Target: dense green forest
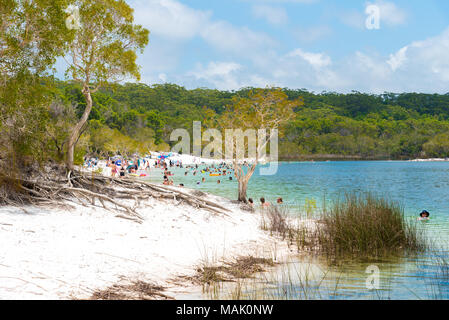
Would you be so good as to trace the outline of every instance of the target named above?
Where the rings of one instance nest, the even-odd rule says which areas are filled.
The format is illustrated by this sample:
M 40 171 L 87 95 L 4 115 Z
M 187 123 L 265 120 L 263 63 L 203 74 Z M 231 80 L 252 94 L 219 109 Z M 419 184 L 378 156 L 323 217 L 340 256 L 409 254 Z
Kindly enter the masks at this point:
M 280 140 L 280 158 L 285 160 L 302 159 L 400 159 L 442 157 L 449 157 L 449 95 L 409 93 L 373 95 L 356 92 L 341 94 L 332 92 L 314 93 L 305 90 L 283 89 L 290 99 L 304 98 L 304 105 L 295 109 L 295 119 L 290 122 Z M 191 130 L 193 121 L 203 121 L 203 127 L 207 128 L 213 118 L 219 116 L 232 102 L 233 97 L 247 97 L 252 88 L 246 88 L 236 91 L 223 91 L 201 88 L 190 90 L 174 84 L 152 85 L 126 83 L 128 84 L 108 86 L 93 95 L 94 104 L 88 126 L 80 140 L 77 150 L 79 155 L 87 152 L 92 154 L 105 155 L 116 150 L 122 153 L 143 152 L 150 150 L 169 150 L 170 145 L 169 136 L 173 129 L 180 128 Z M 67 113 L 74 113 L 73 117 L 79 118 L 85 108 L 80 88 L 75 83 L 56 81 L 53 93 L 54 100 L 53 111 L 57 105 L 63 105 Z M 64 143 L 62 137 L 55 145 Z M 70 117 L 65 116 L 63 121 L 70 121 Z

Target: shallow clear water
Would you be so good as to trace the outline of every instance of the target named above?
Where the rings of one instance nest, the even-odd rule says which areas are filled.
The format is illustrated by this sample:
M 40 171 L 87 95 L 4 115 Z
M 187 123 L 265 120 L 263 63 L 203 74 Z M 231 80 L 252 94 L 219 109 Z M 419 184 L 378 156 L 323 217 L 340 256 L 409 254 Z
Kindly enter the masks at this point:
M 373 192 L 399 202 L 403 206 L 408 219 L 415 220 L 419 212 L 425 209 L 431 213 L 431 220 L 424 223 L 419 221 L 419 227 L 424 229 L 426 233 L 443 252 L 447 261 L 447 255 L 449 239 L 449 162 L 368 161 L 356 162 L 287 162 L 279 163 L 278 173 L 272 176 L 259 176 L 258 169 L 250 181 L 247 195 L 253 198 L 257 204 L 259 198 L 263 196 L 270 202 L 274 202 L 279 195 L 291 209 L 292 214 L 304 214 L 306 202 L 316 204 L 315 214 L 327 203 L 342 196 L 348 192 Z M 343 267 L 325 267 L 327 276 L 315 280 L 328 290 L 320 290 L 320 294 L 314 298 L 339 299 L 343 298 L 384 299 L 449 298 L 449 284 L 441 280 L 438 286 L 431 285 L 436 282 L 435 277 L 441 273 L 441 269 L 428 262 L 429 256 L 424 256 L 363 263 L 346 262 Z M 175 175 L 171 177 L 176 185 L 183 182 L 186 187 L 207 191 L 230 198 L 236 198 L 237 184 L 235 180 L 230 181 L 229 176 L 210 177 L 208 173 L 192 175 L 193 170 L 172 168 Z M 379 266 L 381 277 L 381 289 L 377 291 L 368 290 L 365 284 L 367 276 L 366 267 L 373 264 Z M 313 265 L 323 269 L 324 262 L 306 257 L 298 259 L 291 264 L 294 273 L 300 274 L 297 270 L 304 263 Z M 148 180 L 162 182 L 162 172 L 157 169 L 152 171 Z M 284 274 L 286 270 L 275 270 L 274 275 Z M 204 183 L 196 184 L 203 177 L 207 178 Z M 338 290 L 329 290 L 335 286 L 338 281 Z M 289 297 L 294 298 L 294 294 L 289 293 Z M 436 289 L 440 294 L 434 295 Z M 276 275 L 277 283 L 281 282 Z M 183 174 L 188 170 L 188 176 Z M 219 185 L 216 180 L 222 180 Z

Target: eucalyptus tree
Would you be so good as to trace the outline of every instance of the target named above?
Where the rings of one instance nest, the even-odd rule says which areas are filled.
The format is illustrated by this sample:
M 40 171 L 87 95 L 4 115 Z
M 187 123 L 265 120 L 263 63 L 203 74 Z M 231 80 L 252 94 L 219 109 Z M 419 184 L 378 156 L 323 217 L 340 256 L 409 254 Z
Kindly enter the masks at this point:
M 81 84 L 83 96 L 85 100 L 85 108 L 81 117 L 73 127 L 68 137 L 66 162 L 68 170 L 74 170 L 74 149 L 83 128 L 86 124 L 93 106 L 92 94 L 108 83 L 131 79 L 140 80 L 140 72 L 136 61 L 138 51 L 142 52 L 148 43 L 149 31 L 141 26 L 134 24 L 133 10 L 124 0 L 80 0 L 72 2 L 68 12 L 67 25 L 73 37 L 67 49 L 64 59 L 68 65 L 66 76 Z
M 294 100 L 289 100 L 287 95 L 279 88 L 268 88 L 264 89 L 255 89 L 250 91 L 247 97 L 233 97 L 233 103 L 226 107 L 225 111 L 220 117 L 218 122 L 225 133 L 225 156 L 227 160 L 232 160 L 235 175 L 238 182 L 238 200 L 247 203 L 247 190 L 249 181 L 261 160 L 266 155 L 265 150 L 269 142 L 272 153 L 277 153 L 277 137 L 283 133 L 285 125 L 295 116 L 294 109 L 304 104 L 302 98 L 298 98 Z M 271 159 L 277 162 L 277 154 L 270 154 Z M 245 161 L 245 154 L 249 155 Z M 245 162 L 247 167 L 245 172 Z

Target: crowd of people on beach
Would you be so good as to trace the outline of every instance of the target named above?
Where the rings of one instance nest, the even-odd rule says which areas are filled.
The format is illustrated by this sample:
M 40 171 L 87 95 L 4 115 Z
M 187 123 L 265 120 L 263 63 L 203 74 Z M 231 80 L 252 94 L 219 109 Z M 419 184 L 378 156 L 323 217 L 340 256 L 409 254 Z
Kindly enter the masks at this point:
M 222 180 L 233 181 L 233 177 L 237 177 L 231 164 L 224 162 L 207 164 L 203 162 L 185 165 L 179 160 L 170 159 L 170 155 L 164 154 L 155 157 L 150 155 L 144 157 L 134 156 L 132 160 L 117 156 L 106 160 L 106 167 L 110 167 L 110 173 L 112 177 L 116 177 L 123 178 L 127 176 L 144 177 L 148 175 L 150 170 L 160 169 L 163 176 L 162 185 L 175 185 L 172 177 L 176 175 L 171 168 L 184 169 L 184 176 L 198 176 L 202 175 L 201 178 L 196 181 L 196 185 L 200 185 L 206 183 L 206 178 L 204 175 L 208 175 L 211 177 L 221 177 L 215 181 L 217 184 L 221 184 Z M 84 158 L 84 167 L 92 169 L 98 166 L 100 161 L 98 157 L 90 158 Z M 430 213 L 424 209 L 419 215 L 418 220 L 427 221 L 430 219 Z M 270 202 L 266 201 L 265 197 L 260 197 L 259 202 L 260 208 L 266 208 L 271 206 Z M 247 202 L 251 207 L 255 207 L 254 199 L 250 197 Z M 276 199 L 276 205 L 282 205 L 284 202 L 281 196 Z M 184 183 L 179 183 L 178 187 L 185 187 Z M 249 166 L 245 162 L 244 166 Z
M 107 160 L 106 167 L 111 167 L 111 176 L 114 177 L 118 176 L 119 177 L 124 177 L 128 175 L 139 176 L 143 177 L 146 176 L 146 173 L 137 174 L 138 170 L 144 170 L 146 171 L 150 169 L 149 160 L 144 158 L 137 158 L 133 160 L 120 159 L 116 160 Z
M 124 157 L 116 157 L 105 159 L 105 167 L 110 169 L 110 175 L 113 177 L 120 177 L 122 178 L 128 175 L 144 177 L 148 175 L 144 172 L 150 170 L 150 158 L 144 157 L 134 157 L 132 161 Z M 99 164 L 100 160 L 97 158 L 84 158 L 84 167 L 88 169 L 92 169 L 96 168 Z M 142 172 L 138 175 L 138 171 Z
M 225 162 L 215 163 L 206 163 L 202 162 L 196 163 L 191 163 L 184 165 L 182 161 L 178 159 L 171 159 L 171 154 L 150 155 L 143 157 L 136 155 L 129 159 L 125 157 L 119 156 L 112 157 L 107 159 L 105 166 L 110 169 L 110 175 L 113 177 L 123 178 L 128 176 L 137 177 L 148 177 L 151 171 L 160 170 L 163 177 L 162 184 L 169 186 L 174 185 L 173 177 L 182 169 L 184 177 L 190 176 L 199 178 L 194 183 L 198 186 L 206 183 L 206 176 L 213 178 L 216 184 L 221 185 L 223 181 L 233 181 L 236 177 L 233 166 L 229 163 Z M 100 160 L 97 158 L 84 158 L 84 167 L 92 169 L 98 166 Z M 259 198 L 261 208 L 269 207 L 271 203 L 266 201 L 264 197 Z M 279 196 L 276 200 L 277 205 L 283 204 L 283 199 Z M 249 198 L 248 203 L 251 207 L 255 206 L 253 198 Z M 185 187 L 184 183 L 179 183 L 177 187 Z M 249 166 L 249 163 L 244 163 L 243 166 Z

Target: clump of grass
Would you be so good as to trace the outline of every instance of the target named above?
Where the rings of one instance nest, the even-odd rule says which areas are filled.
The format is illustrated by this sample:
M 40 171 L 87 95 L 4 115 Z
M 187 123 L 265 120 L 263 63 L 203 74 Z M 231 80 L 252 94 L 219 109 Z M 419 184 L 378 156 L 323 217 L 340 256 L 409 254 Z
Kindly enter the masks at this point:
M 334 255 L 346 254 L 355 255 L 359 257 L 377 257 L 402 251 L 416 252 L 425 248 L 426 244 L 415 224 L 406 220 L 403 209 L 398 203 L 382 198 L 376 197 L 371 194 L 361 195 L 351 194 L 345 196 L 344 200 L 336 201 L 330 211 L 323 213 L 316 229 L 316 245 L 322 253 Z
M 273 259 L 255 257 L 251 256 L 238 257 L 234 262 L 226 264 L 226 272 L 232 276 L 236 278 L 249 278 L 254 274 L 259 272 L 263 272 L 264 270 L 261 266 L 273 266 L 274 264 L 272 260 Z
M 290 227 L 288 222 L 287 217 L 288 212 L 286 208 L 281 206 L 271 206 L 264 209 L 261 228 L 262 230 L 269 231 L 272 235 L 275 234 L 282 236 L 284 240 L 288 234 Z
M 197 268 L 197 272 L 193 279 L 193 282 L 204 285 L 211 285 L 215 283 L 233 281 L 236 279 L 250 278 L 253 274 L 265 271 L 262 266 L 274 266 L 272 259 L 254 257 L 252 256 L 243 256 L 237 258 L 233 261 L 227 262 L 220 265 L 208 265 L 210 264 L 203 265 Z
M 227 280 L 222 273 L 226 270 L 222 267 L 220 265 L 219 267 L 213 266 L 206 266 L 202 267 L 197 268 L 197 274 L 195 278 L 196 282 L 197 282 L 204 285 L 204 284 L 208 284 L 209 285 L 218 282 L 222 282 L 227 281 Z
M 98 290 L 93 293 L 90 299 L 93 300 L 139 300 L 174 299 L 162 293 L 166 288 L 139 280 L 133 282 L 129 284 L 115 284 L 107 288 L 102 290 Z
M 312 238 L 311 231 L 302 225 L 301 221 L 295 218 L 290 215 L 288 207 L 284 206 L 270 206 L 262 211 L 261 229 L 265 231 L 269 231 L 271 235 L 276 235 L 287 241 L 289 246 L 296 246 L 298 251 L 312 248 Z
M 234 285 L 220 288 L 214 292 L 213 299 L 220 300 L 224 299 L 239 300 L 313 300 L 325 298 L 336 294 L 338 283 L 332 288 L 327 282 L 334 280 L 328 275 L 328 271 L 315 269 L 314 265 L 310 263 L 305 265 L 288 264 L 284 264 L 280 266 L 275 273 L 265 273 L 261 274 L 257 277 L 246 279 L 239 279 Z

